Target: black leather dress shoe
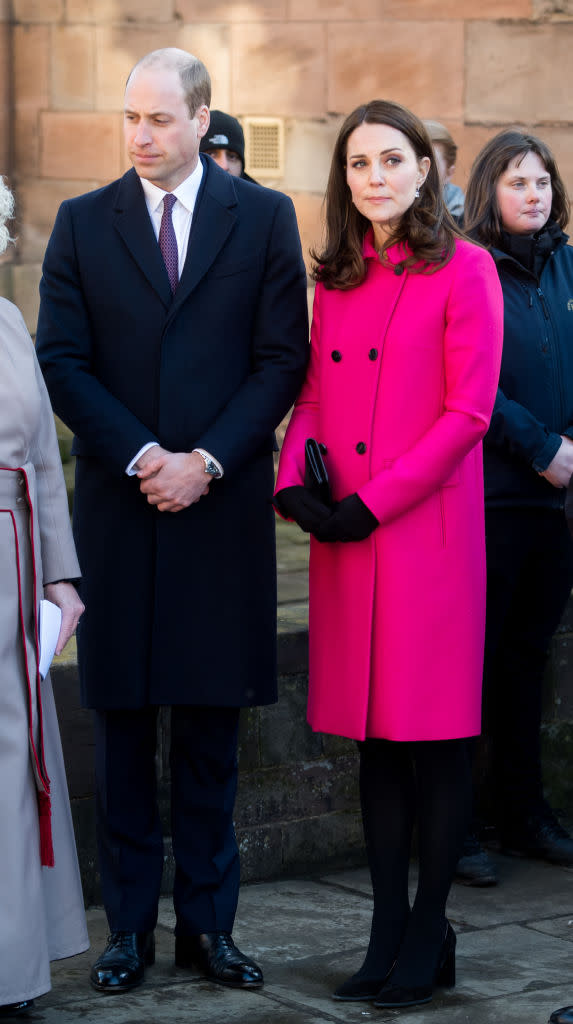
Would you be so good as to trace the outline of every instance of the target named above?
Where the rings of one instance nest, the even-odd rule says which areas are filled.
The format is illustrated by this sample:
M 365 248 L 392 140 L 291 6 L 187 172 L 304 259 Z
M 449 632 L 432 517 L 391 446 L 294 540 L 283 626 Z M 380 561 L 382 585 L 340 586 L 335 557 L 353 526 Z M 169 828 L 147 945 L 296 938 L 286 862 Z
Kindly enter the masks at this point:
M 23 1000 L 16 1003 L 6 1004 L 0 1005 L 0 1018 L 11 1018 L 25 1014 L 34 1007 L 34 1000 L 30 999 L 31 1000 Z
M 549 1019 L 549 1024 L 573 1024 L 573 1006 L 567 1006 L 553 1012 Z
M 498 884 L 498 878 L 495 866 L 490 856 L 481 846 L 476 836 L 472 832 L 466 836 L 460 858 L 457 863 L 454 877 L 455 881 L 469 886 L 480 887 L 488 887 Z
M 92 966 L 90 974 L 90 982 L 94 988 L 107 994 L 113 994 L 123 992 L 138 986 L 144 979 L 145 967 L 154 963 L 155 959 L 154 933 L 139 933 L 123 931 L 117 931 L 110 934 L 105 950 Z
M 569 866 L 573 866 L 573 837 L 562 827 L 554 813 L 550 808 L 546 808 L 540 813 L 531 816 L 517 827 L 502 832 L 501 839 L 502 852 L 511 855 L 535 857 L 552 863 Z
M 176 936 L 175 959 L 176 966 L 187 968 L 197 966 L 208 979 L 223 985 L 238 988 L 257 988 L 263 985 L 263 973 L 255 962 L 240 951 L 234 943 L 230 934 L 226 932 L 211 932 L 193 936 Z

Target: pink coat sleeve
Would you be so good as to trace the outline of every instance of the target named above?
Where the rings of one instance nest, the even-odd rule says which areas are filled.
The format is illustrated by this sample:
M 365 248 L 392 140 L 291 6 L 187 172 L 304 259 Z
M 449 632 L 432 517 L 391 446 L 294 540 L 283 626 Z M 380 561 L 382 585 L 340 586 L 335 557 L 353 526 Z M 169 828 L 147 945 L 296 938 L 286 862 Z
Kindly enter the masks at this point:
M 444 339 L 444 366 L 445 388 L 443 412 L 413 446 L 359 489 L 359 495 L 381 523 L 388 523 L 425 499 L 448 479 L 461 461 L 486 433 L 491 415 L 498 381 L 503 337 L 503 300 L 497 271 L 490 255 L 484 250 L 469 245 L 461 250 L 447 305 Z

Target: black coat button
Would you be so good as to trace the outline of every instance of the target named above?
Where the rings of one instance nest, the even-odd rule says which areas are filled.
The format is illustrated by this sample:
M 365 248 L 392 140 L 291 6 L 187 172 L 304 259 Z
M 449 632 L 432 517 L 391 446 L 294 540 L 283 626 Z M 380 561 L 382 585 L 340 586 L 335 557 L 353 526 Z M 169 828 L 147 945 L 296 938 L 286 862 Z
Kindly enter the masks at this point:
M 340 362 L 342 359 L 342 355 L 340 351 L 338 350 L 333 350 L 331 353 L 331 357 L 334 362 Z
M 378 356 L 378 350 L 375 348 L 371 348 L 368 354 L 368 358 L 372 361 L 376 360 Z
M 356 446 L 356 452 L 361 455 L 365 454 L 367 450 L 367 445 L 363 442 L 359 442 Z
M 400 275 L 404 273 L 404 265 L 401 263 L 399 263 L 395 265 L 394 270 L 395 275 L 399 276 Z

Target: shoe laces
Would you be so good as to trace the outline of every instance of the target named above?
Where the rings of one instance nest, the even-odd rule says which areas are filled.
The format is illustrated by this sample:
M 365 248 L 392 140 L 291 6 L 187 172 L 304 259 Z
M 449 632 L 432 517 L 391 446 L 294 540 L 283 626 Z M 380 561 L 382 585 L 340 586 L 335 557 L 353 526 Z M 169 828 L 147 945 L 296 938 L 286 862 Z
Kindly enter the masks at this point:
M 116 931 L 109 934 L 107 940 L 107 945 L 109 949 L 115 949 L 119 951 L 123 951 L 127 948 L 132 948 L 132 944 L 131 937 L 133 933 L 125 931 Z

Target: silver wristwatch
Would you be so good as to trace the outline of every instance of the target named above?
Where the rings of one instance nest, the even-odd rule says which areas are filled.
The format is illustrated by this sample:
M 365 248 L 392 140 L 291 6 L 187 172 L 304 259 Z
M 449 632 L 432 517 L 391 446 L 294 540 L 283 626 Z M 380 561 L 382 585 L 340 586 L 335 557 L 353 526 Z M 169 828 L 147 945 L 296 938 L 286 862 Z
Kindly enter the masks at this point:
M 199 455 L 200 454 L 204 461 L 205 465 L 205 472 L 210 475 L 216 478 L 220 477 L 220 472 L 218 467 L 214 460 L 202 451 L 195 449 Z

